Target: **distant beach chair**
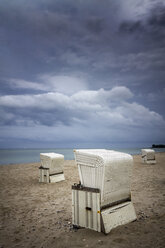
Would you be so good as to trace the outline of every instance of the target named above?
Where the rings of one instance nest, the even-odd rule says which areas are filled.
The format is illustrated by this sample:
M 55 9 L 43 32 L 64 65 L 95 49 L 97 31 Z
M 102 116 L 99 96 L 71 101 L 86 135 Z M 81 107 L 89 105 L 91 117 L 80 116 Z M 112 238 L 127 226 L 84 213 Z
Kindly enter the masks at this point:
M 40 153 L 40 157 L 41 165 L 39 168 L 39 182 L 51 183 L 56 182 L 62 181 L 65 180 L 64 174 L 63 171 L 64 157 L 62 154 L 52 153 Z
M 142 163 L 153 164 L 157 163 L 156 162 L 155 155 L 155 151 L 152 149 L 141 149 L 142 155 L 141 154 Z
M 109 233 L 114 228 L 119 225 L 122 225 L 131 222 L 137 218 L 131 199 L 131 193 L 130 186 L 133 163 L 133 159 L 131 155 L 110 150 L 100 149 L 82 149 L 78 150 L 74 150 L 75 159 L 78 166 L 80 180 L 80 184 L 72 186 L 72 223 L 75 225 L 84 227 L 95 230 L 99 232 Z

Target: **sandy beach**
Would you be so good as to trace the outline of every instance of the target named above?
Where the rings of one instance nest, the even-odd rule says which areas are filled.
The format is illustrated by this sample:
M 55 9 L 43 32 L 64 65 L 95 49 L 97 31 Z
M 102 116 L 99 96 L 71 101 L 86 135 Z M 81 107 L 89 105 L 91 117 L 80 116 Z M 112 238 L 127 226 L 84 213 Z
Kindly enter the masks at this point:
M 133 156 L 134 160 L 134 164 L 132 180 L 132 198 L 135 208 L 137 216 L 137 221 L 131 223 L 124 226 L 120 226 L 113 230 L 107 235 L 83 228 L 77 230 L 72 228 L 71 209 L 71 184 L 79 182 L 78 171 L 74 161 L 65 161 L 64 171 L 66 180 L 62 182 L 50 184 L 38 183 L 38 177 L 39 173 L 38 171 L 39 163 L 12 165 L 5 165 L 0 166 L 0 248 L 24 247 L 31 248 L 50 248 L 77 247 L 110 247 L 114 248 L 121 247 L 146 247 L 151 248 L 164 247 L 165 241 L 165 183 L 165 153 L 156 153 L 157 164 L 153 165 L 142 164 L 140 155 Z

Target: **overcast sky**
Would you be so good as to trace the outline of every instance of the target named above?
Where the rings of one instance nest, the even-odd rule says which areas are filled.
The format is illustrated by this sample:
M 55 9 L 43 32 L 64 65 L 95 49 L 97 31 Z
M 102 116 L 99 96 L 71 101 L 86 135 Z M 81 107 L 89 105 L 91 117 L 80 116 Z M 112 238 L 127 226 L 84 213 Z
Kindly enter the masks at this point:
M 54 0 L 0 0 L 0 117 L 0 148 L 33 147 L 110 147 L 115 144 L 120 146 L 142 144 L 165 143 L 165 11 L 165 0 Z

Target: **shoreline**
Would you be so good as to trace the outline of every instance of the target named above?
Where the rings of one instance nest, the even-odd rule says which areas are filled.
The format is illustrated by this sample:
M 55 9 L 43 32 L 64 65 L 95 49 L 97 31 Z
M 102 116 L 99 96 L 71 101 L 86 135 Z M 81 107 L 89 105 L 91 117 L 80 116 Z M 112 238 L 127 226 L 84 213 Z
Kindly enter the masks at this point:
M 3 166 L 15 166 L 16 164 L 16 166 L 21 164 L 24 165 L 33 164 L 37 164 L 41 162 L 39 161 L 35 162 L 31 162 L 17 163 L 7 163 L 9 164 L 0 163 L 0 167 Z M 133 157 L 138 156 L 141 156 L 141 153 L 137 153 L 139 154 L 129 154 Z M 165 151 L 157 151 L 159 152 L 155 151 L 155 154 L 160 154 L 164 153 L 165 155 Z M 67 159 L 64 161 L 74 161 L 74 159 Z
M 133 155 L 134 163 L 132 179 L 132 199 L 137 215 L 137 220 L 127 225 L 121 226 L 114 229 L 107 235 L 87 229 L 72 229 L 72 223 L 71 200 L 71 185 L 79 182 L 78 170 L 74 160 L 65 160 L 64 165 L 64 172 L 66 180 L 58 183 L 47 184 L 38 182 L 38 170 L 40 163 L 14 164 L 0 166 L 0 221 L 0 247 L 7 247 L 14 248 L 18 247 L 45 248 L 54 247 L 58 248 L 71 247 L 100 247 L 104 248 L 109 247 L 127 248 L 134 247 L 163 247 L 165 242 L 163 229 L 165 225 L 165 206 L 164 202 L 165 190 L 164 166 L 165 162 L 165 152 L 156 153 L 157 164 L 154 165 L 142 164 L 140 155 Z

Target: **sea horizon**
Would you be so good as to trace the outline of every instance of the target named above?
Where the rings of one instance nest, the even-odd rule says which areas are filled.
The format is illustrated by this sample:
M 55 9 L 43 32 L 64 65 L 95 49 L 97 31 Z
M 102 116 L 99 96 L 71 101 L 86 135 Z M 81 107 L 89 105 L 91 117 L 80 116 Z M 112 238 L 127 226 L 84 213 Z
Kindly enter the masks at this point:
M 53 152 L 63 154 L 65 160 L 72 160 L 74 159 L 74 155 L 73 150 L 76 148 L 0 148 L 0 165 L 18 164 L 27 163 L 33 163 L 40 162 L 40 153 L 46 153 Z M 97 148 L 93 147 L 92 148 L 84 147 L 79 148 L 75 147 L 78 149 L 85 149 L 83 148 L 90 149 L 101 149 L 99 148 L 113 150 L 130 154 L 131 155 L 141 154 L 141 149 L 146 148 L 152 148 L 153 150 L 152 146 L 129 147 L 118 147 L 112 146 L 110 147 L 101 147 Z M 154 148 L 155 152 L 165 152 L 165 148 Z

